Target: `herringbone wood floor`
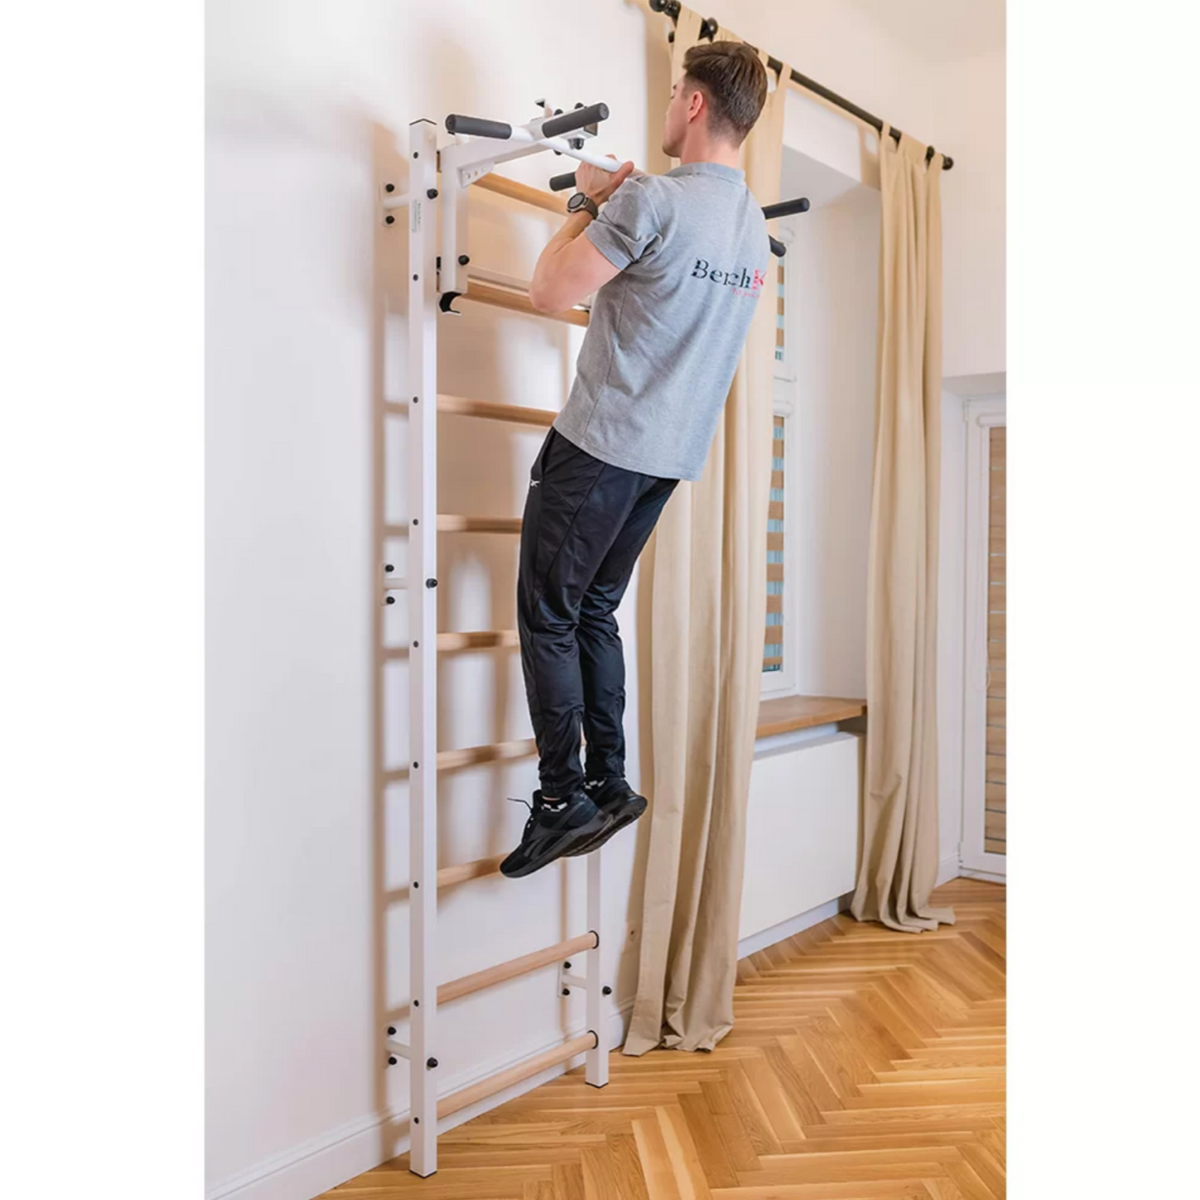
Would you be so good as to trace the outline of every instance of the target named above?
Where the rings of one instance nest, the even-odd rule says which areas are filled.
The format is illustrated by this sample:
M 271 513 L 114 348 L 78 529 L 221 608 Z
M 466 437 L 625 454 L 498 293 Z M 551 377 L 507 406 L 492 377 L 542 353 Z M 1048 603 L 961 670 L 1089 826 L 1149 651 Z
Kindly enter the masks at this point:
M 439 1141 L 439 1171 L 426 1181 L 411 1175 L 404 1155 L 327 1193 L 330 1200 L 369 1196 L 376 1200 L 422 1195 L 430 1200 L 870 1200 L 905 1197 L 914 1200 L 988 1200 L 1005 1195 L 1005 891 L 1002 886 L 960 879 L 937 890 L 935 899 L 955 905 L 957 924 L 934 933 L 902 934 L 840 916 L 742 961 L 735 999 L 736 1027 L 711 1055 L 661 1051 L 636 1059 L 613 1052 L 608 1087 L 588 1089 L 579 1069 L 447 1133 Z

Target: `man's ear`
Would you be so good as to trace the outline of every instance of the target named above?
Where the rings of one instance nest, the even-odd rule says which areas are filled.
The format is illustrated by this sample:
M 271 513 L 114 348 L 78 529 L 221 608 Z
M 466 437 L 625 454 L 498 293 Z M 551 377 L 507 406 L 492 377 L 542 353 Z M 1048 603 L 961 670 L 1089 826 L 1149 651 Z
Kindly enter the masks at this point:
M 689 98 L 687 116 L 689 121 L 697 118 L 701 114 L 705 102 L 703 92 L 698 86 L 692 92 Z

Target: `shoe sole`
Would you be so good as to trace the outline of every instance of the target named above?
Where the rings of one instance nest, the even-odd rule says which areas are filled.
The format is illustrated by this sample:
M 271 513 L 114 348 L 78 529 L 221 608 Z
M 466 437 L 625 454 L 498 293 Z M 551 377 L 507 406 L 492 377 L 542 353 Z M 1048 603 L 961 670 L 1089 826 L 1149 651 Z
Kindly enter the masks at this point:
M 512 870 L 505 870 L 502 863 L 500 870 L 506 878 L 521 878 L 529 875 L 554 861 L 571 853 L 579 843 L 592 840 L 604 832 L 611 817 L 602 811 L 593 820 L 582 826 L 564 831 L 562 838 L 552 844 L 552 848 L 544 852 L 536 858 Z
M 611 825 L 590 841 L 568 852 L 567 856 L 583 856 L 600 848 L 617 833 L 640 818 L 646 810 L 647 804 L 645 798 L 638 796 L 635 804 L 632 798 L 626 807 L 619 812 Z

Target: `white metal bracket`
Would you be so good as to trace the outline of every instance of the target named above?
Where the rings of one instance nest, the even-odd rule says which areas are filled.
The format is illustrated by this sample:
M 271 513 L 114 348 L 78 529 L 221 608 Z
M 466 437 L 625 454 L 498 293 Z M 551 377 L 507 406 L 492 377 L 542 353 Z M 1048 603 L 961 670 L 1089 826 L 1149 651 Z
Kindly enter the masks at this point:
M 571 961 L 566 961 L 559 964 L 558 985 L 559 994 L 563 996 L 570 996 L 572 987 L 586 989 L 587 983 L 587 977 L 570 971 L 573 965 Z

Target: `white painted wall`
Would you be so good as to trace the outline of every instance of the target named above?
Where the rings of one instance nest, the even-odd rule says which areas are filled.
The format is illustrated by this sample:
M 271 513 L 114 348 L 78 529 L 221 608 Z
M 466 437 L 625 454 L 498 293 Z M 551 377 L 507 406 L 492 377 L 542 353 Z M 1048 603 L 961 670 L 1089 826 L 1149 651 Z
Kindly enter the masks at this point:
M 933 119 L 935 144 L 955 156 L 955 167 L 943 177 L 944 374 L 948 377 L 1004 372 L 1006 368 L 1006 184 L 1005 55 L 1002 49 L 968 59 L 939 64 L 932 76 L 936 107 Z
M 605 99 L 613 110 L 603 143 L 655 171 L 660 107 L 669 89 L 660 22 L 630 2 L 599 0 L 571 8 L 567 30 L 559 0 L 519 0 L 503 5 L 302 1 L 244 4 L 215 0 L 208 6 L 207 627 L 208 684 L 207 951 L 208 1182 L 211 1196 L 306 1197 L 394 1153 L 399 1145 L 386 1119 L 406 1106 L 405 1068 L 381 1072 L 378 1015 L 405 998 L 405 907 L 394 904 L 386 939 L 375 943 L 375 820 L 383 820 L 387 886 L 401 887 L 406 859 L 403 788 L 391 789 L 383 814 L 374 813 L 370 787 L 371 609 L 376 563 L 370 539 L 373 396 L 400 394 L 403 249 L 375 224 L 375 185 L 401 172 L 406 123 L 456 110 L 519 119 L 543 93 L 562 104 Z M 929 95 L 913 60 L 865 21 L 830 4 L 807 6 L 805 17 L 762 3 L 741 5 L 732 25 L 826 82 L 917 133 L 930 128 Z M 579 333 L 547 323 L 478 312 L 441 324 L 444 390 L 554 408 L 565 398 Z M 444 978 L 556 941 L 582 922 L 582 876 L 575 863 L 516 884 L 484 880 L 443 905 Z M 521 1058 L 583 1019 L 576 998 L 561 1002 L 538 974 L 445 1013 L 444 1088 L 486 1059 Z M 446 418 L 440 468 L 444 511 L 517 513 L 539 435 Z M 517 658 L 481 655 L 446 663 L 441 676 L 443 746 L 528 734 Z M 532 762 L 497 771 L 463 773 L 450 780 L 442 811 L 447 860 L 496 852 L 516 842 L 523 810 L 501 798 L 528 793 L 535 781 Z M 442 628 L 511 627 L 516 547 L 502 538 L 462 537 L 442 554 Z M 549 224 L 488 196 L 474 206 L 471 231 L 483 263 L 525 275 Z M 833 572 L 850 606 L 862 554 L 862 476 L 838 502 L 850 529 L 812 524 L 811 585 L 823 605 L 821 571 Z M 608 849 L 610 927 L 621 930 L 639 910 L 644 844 L 627 833 Z M 860 693 L 854 637 L 839 635 L 832 657 L 814 658 L 802 688 Z M 860 406 L 831 418 L 811 412 L 810 465 L 820 461 L 818 436 L 832 436 L 850 463 L 862 459 Z M 633 991 L 631 944 L 612 938 L 606 954 L 615 1010 Z M 510 165 L 511 175 L 541 185 L 562 163 L 535 159 Z M 389 722 L 402 729 L 406 690 L 399 670 L 390 682 Z M 636 685 L 629 688 L 630 777 L 638 778 Z M 620 619 L 634 663 L 636 577 Z M 874 304 L 845 307 L 844 318 L 874 321 Z M 837 368 L 862 374 L 874 344 Z M 812 225 L 836 233 L 851 216 L 829 214 Z M 871 244 L 849 246 L 865 280 Z M 403 516 L 403 490 L 395 488 L 391 512 Z

